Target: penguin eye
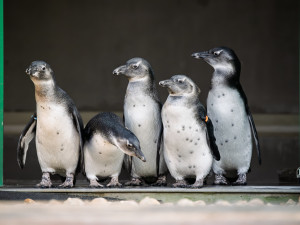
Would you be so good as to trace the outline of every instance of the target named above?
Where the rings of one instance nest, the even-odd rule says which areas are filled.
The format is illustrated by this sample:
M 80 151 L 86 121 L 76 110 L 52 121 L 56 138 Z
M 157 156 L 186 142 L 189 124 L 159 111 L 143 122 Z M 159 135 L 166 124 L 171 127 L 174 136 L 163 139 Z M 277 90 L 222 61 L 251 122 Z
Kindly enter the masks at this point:
M 45 67 L 42 67 L 43 72 L 45 69 Z
M 177 79 L 177 82 L 181 84 L 184 82 L 184 79 Z
M 131 66 L 133 69 L 137 69 L 138 67 L 138 65 L 134 64 Z
M 133 147 L 133 143 L 132 145 L 127 139 L 126 147 L 127 145 L 127 148 L 131 149 Z
M 218 51 L 213 52 L 214 56 L 219 56 L 221 54 L 222 50 Z

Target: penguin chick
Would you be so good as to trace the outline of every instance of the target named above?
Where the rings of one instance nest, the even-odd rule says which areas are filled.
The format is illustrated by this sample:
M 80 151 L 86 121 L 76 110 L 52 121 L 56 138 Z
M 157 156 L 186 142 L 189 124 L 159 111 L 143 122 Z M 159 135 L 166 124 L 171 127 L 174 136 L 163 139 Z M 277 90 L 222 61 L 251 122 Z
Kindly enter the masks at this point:
M 25 70 L 34 84 L 35 88 L 36 112 L 31 119 L 23 131 L 19 139 L 17 151 L 17 158 L 20 168 L 24 167 L 29 144 L 33 138 L 35 138 L 38 160 L 43 174 L 41 182 L 36 187 L 47 188 L 53 186 L 49 174 L 57 174 L 66 177 L 65 182 L 60 187 L 66 188 L 73 187 L 73 182 L 75 174 L 76 168 L 79 169 L 83 159 L 82 148 L 82 138 L 81 134 L 83 129 L 82 121 L 75 105 L 72 100 L 55 82 L 54 73 L 49 64 L 42 61 L 35 61 Z
M 164 145 L 164 155 L 169 171 L 176 181 L 173 185 L 175 187 L 187 187 L 188 185 L 184 178 L 196 178 L 195 183 L 191 186 L 194 188 L 199 188 L 203 186 L 204 179 L 209 173 L 211 169 L 214 156 L 218 161 L 220 158 L 219 152 L 215 143 L 215 139 L 213 131 L 213 126 L 210 120 L 206 115 L 206 111 L 204 107 L 200 102 L 199 98 L 200 90 L 194 82 L 188 77 L 184 75 L 174 75 L 169 80 L 161 81 L 159 85 L 168 89 L 169 95 L 162 109 L 162 118 L 164 129 L 163 135 Z
M 130 156 L 136 156 L 140 161 L 147 162 L 141 150 L 139 141 L 133 133 L 124 127 L 119 117 L 112 113 L 108 112 L 103 112 L 92 118 L 87 124 L 84 130 L 85 136 L 84 150 L 85 158 L 84 162 L 86 175 L 90 182 L 90 187 L 104 187 L 97 182 L 97 176 L 102 178 L 111 177 L 111 180 L 107 187 L 119 187 L 123 186 L 118 182 L 118 177 L 121 171 L 123 159 L 124 159 L 124 153 Z
M 146 179 L 153 177 L 157 179 L 155 185 L 166 185 L 166 176 L 167 168 L 164 161 L 161 144 L 162 129 L 161 116 L 161 104 L 158 97 L 152 69 L 149 63 L 145 60 L 141 58 L 134 58 L 129 60 L 126 64 L 117 68 L 113 72 L 114 75 L 123 75 L 127 77 L 129 81 L 126 92 L 124 103 L 124 114 L 125 126 L 135 134 L 139 140 L 141 145 L 141 148 L 147 159 L 146 163 L 141 162 L 140 160 L 128 158 L 125 161 L 133 179 L 126 185 L 140 185 L 144 182 L 142 178 Z
M 259 141 L 253 118 L 248 105 L 246 96 L 239 81 L 241 68 L 240 61 L 233 50 L 225 47 L 219 47 L 208 51 L 191 54 L 193 58 L 202 59 L 214 68 L 214 71 L 211 83 L 211 88 L 208 95 L 207 101 L 208 115 L 212 120 L 215 130 L 215 135 L 217 140 L 217 144 L 222 158 L 219 162 L 215 161 L 213 165 L 213 170 L 215 174 L 215 184 L 221 184 L 226 185 L 228 182 L 225 176 L 229 176 L 233 173 L 238 175 L 237 181 L 232 184 L 239 185 L 245 185 L 247 181 L 246 174 L 249 170 L 252 154 L 252 148 L 251 129 L 256 146 L 258 156 L 259 164 L 261 164 L 261 157 Z

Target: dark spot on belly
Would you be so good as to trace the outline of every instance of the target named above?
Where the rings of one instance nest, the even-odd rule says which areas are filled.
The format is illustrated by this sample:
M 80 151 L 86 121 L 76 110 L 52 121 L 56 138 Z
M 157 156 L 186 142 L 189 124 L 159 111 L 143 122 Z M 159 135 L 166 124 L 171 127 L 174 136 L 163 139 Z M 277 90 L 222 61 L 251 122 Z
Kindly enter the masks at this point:
M 59 131 L 57 131 L 57 135 L 59 135 Z
M 65 148 L 61 148 L 60 151 L 63 151 L 64 149 Z
M 178 129 L 177 133 L 181 133 L 180 132 Z
M 168 128 L 170 128 L 170 125 L 168 125 Z
M 48 107 L 49 110 L 51 110 L 51 107 Z
M 223 146 L 223 143 L 220 143 L 221 146 Z
M 228 140 L 225 140 L 226 143 L 228 143 Z
M 194 145 L 197 145 L 197 142 L 195 142 Z
M 190 151 L 190 154 L 193 154 L 194 151 Z
M 143 104 L 143 107 L 145 107 L 145 104 Z
M 180 149 L 176 149 L 177 153 L 179 150 Z
M 138 124 L 138 127 L 141 127 L 141 124 Z
M 193 141 L 191 138 L 190 142 L 194 142 Z
M 218 98 L 220 98 L 220 95 L 218 95 Z
M 190 138 L 186 138 L 186 141 L 190 140 L 188 139 Z
M 226 96 L 225 95 L 223 92 L 222 96 Z
M 199 141 L 200 139 L 201 138 L 196 139 Z
M 189 129 L 193 128 L 191 127 L 190 125 Z
M 234 139 L 237 139 L 236 135 L 235 137 L 234 135 Z
M 213 104 L 210 105 L 213 106 Z
M 193 166 L 188 166 L 189 169 L 193 168 L 191 167 Z
M 198 129 L 196 129 L 196 132 L 198 132 Z
M 185 129 L 185 126 L 182 126 L 182 131 L 186 130 Z
M 182 160 L 178 160 L 179 164 L 181 161 Z
M 195 164 L 194 166 L 193 164 L 193 168 L 196 168 Z
M 177 156 L 180 158 L 183 156 L 179 155 Z
M 154 143 L 157 143 L 157 140 L 154 140 Z
M 99 152 L 99 154 L 102 154 L 102 152 Z
M 216 123 L 218 123 L 218 120 L 216 120 Z
M 135 107 L 135 105 L 132 106 Z
M 233 122 L 232 124 L 232 128 L 234 126 Z
M 169 123 L 169 121 L 166 122 Z
M 232 112 L 235 110 L 231 109 L 231 113 Z
M 46 109 L 42 106 L 39 106 L 43 109 Z
M 105 164 L 105 167 L 107 167 L 107 164 Z

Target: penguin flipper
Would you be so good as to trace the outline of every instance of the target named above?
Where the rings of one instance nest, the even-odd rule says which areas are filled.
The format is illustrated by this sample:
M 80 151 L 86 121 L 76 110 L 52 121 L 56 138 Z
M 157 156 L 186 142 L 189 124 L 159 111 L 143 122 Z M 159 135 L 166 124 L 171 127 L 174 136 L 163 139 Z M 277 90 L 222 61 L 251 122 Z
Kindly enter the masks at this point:
M 77 172 L 79 172 L 81 168 L 81 171 L 84 175 L 85 173 L 84 160 L 83 143 L 84 143 L 83 136 L 83 123 L 80 115 L 75 107 L 72 107 L 72 111 L 73 123 L 79 135 L 79 145 L 80 151 L 78 164 L 77 168 Z
M 161 130 L 160 128 L 157 144 L 157 148 L 156 161 L 156 168 L 157 176 L 161 175 L 159 174 L 160 170 L 160 166 L 161 154 L 163 154 L 163 150 L 162 152 L 163 146 L 162 148 L 163 140 L 163 126 L 161 126 Z
M 18 164 L 21 169 L 23 169 L 25 165 L 27 152 L 29 145 L 31 141 L 35 136 L 36 130 L 36 123 L 37 125 L 36 118 L 36 113 L 34 113 L 31 118 L 27 125 L 25 127 L 21 134 L 18 142 L 17 153 L 17 158 Z
M 260 166 L 261 164 L 261 153 L 259 140 L 257 132 L 253 118 L 249 108 L 247 99 L 246 95 L 243 90 L 241 85 L 239 84 L 237 87 L 238 90 L 240 94 L 242 99 L 243 99 L 245 106 L 245 108 L 250 125 L 254 139 L 257 151 L 258 159 Z
M 128 171 L 129 175 L 131 175 L 132 165 L 132 156 L 130 156 L 126 154 L 124 156 L 123 164 L 126 170 Z
M 219 161 L 220 159 L 220 154 L 218 148 L 218 147 L 216 144 L 216 139 L 214 133 L 214 127 L 210 119 L 210 118 L 207 117 L 205 108 L 203 107 L 205 106 L 200 105 L 198 108 L 198 114 L 200 118 L 206 125 L 207 130 L 206 134 L 207 142 L 212 152 L 215 159 L 215 160 Z

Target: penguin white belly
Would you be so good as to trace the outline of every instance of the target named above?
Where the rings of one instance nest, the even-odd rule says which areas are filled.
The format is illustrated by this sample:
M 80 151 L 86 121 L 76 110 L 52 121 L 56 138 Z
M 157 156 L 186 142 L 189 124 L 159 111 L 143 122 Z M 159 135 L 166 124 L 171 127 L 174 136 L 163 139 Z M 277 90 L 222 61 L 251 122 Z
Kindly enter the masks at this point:
M 157 104 L 149 97 L 137 96 L 130 95 L 126 97 L 124 106 L 125 126 L 130 130 L 136 135 L 140 142 L 141 149 L 146 159 L 146 162 L 142 162 L 142 161 L 134 157 L 133 160 L 132 175 L 135 177 L 148 177 L 157 176 L 156 166 L 157 146 L 159 136 L 159 132 L 161 128 L 161 124 L 160 111 Z
M 107 177 L 116 177 L 120 174 L 122 166 L 123 159 L 125 154 L 115 146 L 110 143 L 103 137 L 99 133 L 95 133 L 90 141 L 85 144 L 84 149 L 84 153 L 85 159 L 84 159 L 86 175 L 88 179 L 97 179 L 97 176 L 104 178 Z
M 251 130 L 248 118 L 245 110 L 245 106 L 243 100 L 237 90 L 226 87 L 220 87 L 210 90 L 207 101 L 208 114 L 214 126 L 214 132 L 221 157 L 220 161 L 214 161 L 213 169 L 216 174 L 226 174 L 226 171 L 238 171 L 238 173 L 245 173 L 249 170 L 252 153 L 252 147 Z
M 162 117 L 164 128 L 164 152 L 166 163 L 172 176 L 177 180 L 181 180 L 186 177 L 196 177 L 196 179 L 201 179 L 207 176 L 211 169 L 213 159 L 210 148 L 209 148 L 206 137 L 206 128 L 201 126 L 195 119 L 192 110 L 185 107 L 167 105 L 165 104 L 162 111 Z
M 57 173 L 61 175 L 65 175 L 67 173 L 75 173 L 76 168 L 78 163 L 79 155 L 79 142 L 80 138 L 78 133 L 74 125 L 70 114 L 64 106 L 57 104 L 47 102 L 49 103 L 37 103 L 37 119 L 36 142 L 37 154 L 40 165 L 43 172 Z

